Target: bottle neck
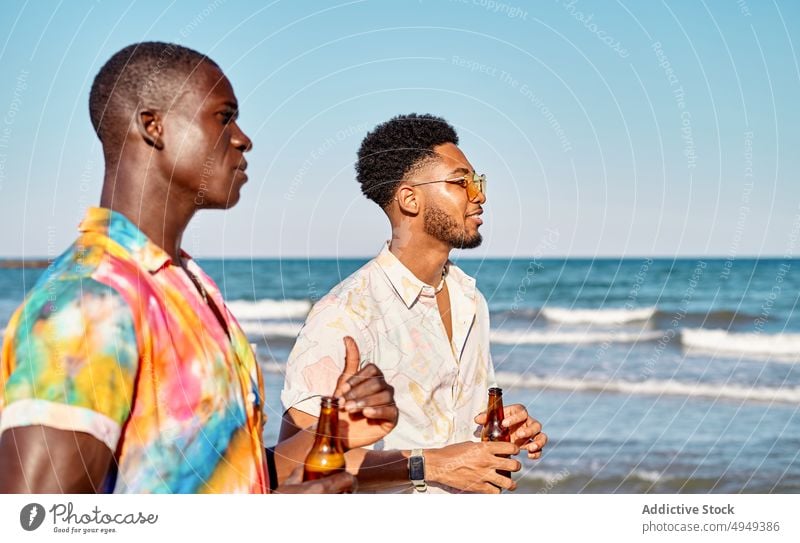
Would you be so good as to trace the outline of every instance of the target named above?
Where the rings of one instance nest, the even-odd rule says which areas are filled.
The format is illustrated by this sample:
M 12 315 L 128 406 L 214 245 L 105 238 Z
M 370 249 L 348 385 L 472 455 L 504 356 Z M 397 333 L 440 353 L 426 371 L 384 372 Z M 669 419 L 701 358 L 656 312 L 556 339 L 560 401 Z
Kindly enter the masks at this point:
M 317 428 L 315 442 L 315 446 L 328 446 L 335 450 L 341 449 L 341 442 L 339 437 L 338 418 L 338 411 L 336 407 L 323 405 L 320 412 L 320 416 Z
M 487 410 L 487 416 L 489 421 L 502 421 L 504 417 L 502 394 L 489 393 L 489 396 Z

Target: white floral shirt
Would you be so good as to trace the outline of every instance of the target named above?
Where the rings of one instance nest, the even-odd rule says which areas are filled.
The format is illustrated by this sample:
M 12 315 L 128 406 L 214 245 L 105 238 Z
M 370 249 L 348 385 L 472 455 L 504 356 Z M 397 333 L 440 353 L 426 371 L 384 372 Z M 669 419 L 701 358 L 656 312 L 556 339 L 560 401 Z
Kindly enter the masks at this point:
M 450 297 L 453 334 L 450 342 L 438 311 L 434 288 L 420 281 L 389 251 L 387 243 L 379 255 L 334 288 L 312 308 L 289 357 L 281 399 L 285 409 L 294 408 L 315 416 L 319 415 L 319 395 L 330 395 L 343 368 L 345 353 L 343 336 L 351 335 L 359 346 L 362 365 L 372 361 L 382 370 L 388 383 L 393 386 L 400 415 L 396 429 L 371 448 L 378 450 L 436 448 L 460 442 L 478 440 L 474 417 L 486 408 L 488 387 L 495 386 L 490 350 L 488 304 L 476 287 L 474 280 L 452 263 L 448 263 L 447 284 Z

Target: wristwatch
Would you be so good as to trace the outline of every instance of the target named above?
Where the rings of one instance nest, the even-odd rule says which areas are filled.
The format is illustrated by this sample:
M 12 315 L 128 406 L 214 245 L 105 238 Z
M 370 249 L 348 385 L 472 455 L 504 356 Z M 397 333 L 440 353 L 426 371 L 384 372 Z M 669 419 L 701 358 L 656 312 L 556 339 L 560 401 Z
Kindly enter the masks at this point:
M 415 489 L 419 492 L 425 492 L 427 489 L 427 485 L 425 479 L 425 461 L 423 451 L 422 449 L 413 449 L 408 460 L 408 464 L 409 478 Z

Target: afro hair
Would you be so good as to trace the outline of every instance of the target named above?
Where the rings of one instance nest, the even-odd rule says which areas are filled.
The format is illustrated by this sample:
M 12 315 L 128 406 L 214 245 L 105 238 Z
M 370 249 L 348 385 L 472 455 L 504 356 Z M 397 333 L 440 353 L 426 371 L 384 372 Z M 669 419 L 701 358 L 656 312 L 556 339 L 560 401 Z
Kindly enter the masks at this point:
M 395 117 L 379 125 L 364 138 L 359 149 L 356 168 L 357 178 L 363 194 L 383 208 L 387 207 L 392 200 L 399 185 L 405 176 L 427 161 L 436 157 L 433 148 L 444 143 L 458 144 L 458 137 L 454 128 L 444 119 L 432 115 L 412 113 Z

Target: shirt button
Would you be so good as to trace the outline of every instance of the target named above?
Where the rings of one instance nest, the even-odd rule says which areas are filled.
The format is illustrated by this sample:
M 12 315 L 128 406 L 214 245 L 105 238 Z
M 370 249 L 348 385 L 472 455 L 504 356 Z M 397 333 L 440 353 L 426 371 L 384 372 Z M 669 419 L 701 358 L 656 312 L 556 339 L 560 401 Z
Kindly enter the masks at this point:
M 249 393 L 247 397 L 247 401 L 251 403 L 254 403 L 256 399 L 256 396 L 253 392 Z

